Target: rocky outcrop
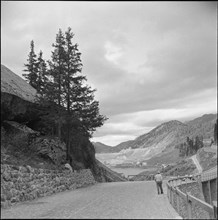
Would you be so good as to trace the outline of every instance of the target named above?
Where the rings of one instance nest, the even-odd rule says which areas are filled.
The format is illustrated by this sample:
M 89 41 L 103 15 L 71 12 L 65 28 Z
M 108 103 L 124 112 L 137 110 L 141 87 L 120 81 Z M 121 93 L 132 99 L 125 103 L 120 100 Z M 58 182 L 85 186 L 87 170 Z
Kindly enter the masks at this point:
M 3 65 L 1 65 L 1 121 L 6 120 L 13 120 L 19 122 L 27 122 L 31 120 L 37 120 L 39 112 L 39 106 L 35 103 L 36 95 L 36 90 L 32 87 L 23 79 L 14 73 L 6 67 Z
M 38 155 L 46 159 L 46 158 L 51 160 L 54 164 L 58 165 L 63 164 L 66 160 L 66 147 L 65 143 L 60 141 L 59 138 L 55 137 L 54 138 L 48 137 L 37 137 L 31 145 L 29 146 L 31 150 L 33 150 Z
M 38 120 L 40 114 L 42 110 L 41 110 L 40 106 L 34 103 L 24 100 L 21 98 L 12 94 L 1 92 L 1 122 L 5 120 L 11 120 L 19 122 L 27 122 L 31 121 Z
M 6 165 L 1 165 L 1 207 L 5 208 L 17 203 L 25 201 L 37 199 L 37 198 L 46 196 L 63 191 L 70 190 L 90 185 L 95 184 L 95 180 L 90 170 L 89 169 L 81 170 L 78 172 L 71 172 L 68 170 L 59 170 L 37 169 L 30 166 L 13 166 L 4 164 Z
M 31 86 L 23 79 L 22 78 L 15 74 L 9 69 L 5 66 L 1 64 L 1 92 L 10 94 L 20 98 L 23 100 L 31 102 L 35 102 L 34 101 L 36 94 L 36 90 Z
M 5 120 L 3 123 L 4 129 L 8 132 L 6 133 L 12 135 L 10 136 L 17 135 L 21 134 L 21 135 L 26 137 L 27 143 L 27 144 L 31 144 L 35 139 L 35 138 L 39 136 L 40 134 L 39 132 L 35 131 L 23 124 L 20 124 L 14 121 L 10 121 Z

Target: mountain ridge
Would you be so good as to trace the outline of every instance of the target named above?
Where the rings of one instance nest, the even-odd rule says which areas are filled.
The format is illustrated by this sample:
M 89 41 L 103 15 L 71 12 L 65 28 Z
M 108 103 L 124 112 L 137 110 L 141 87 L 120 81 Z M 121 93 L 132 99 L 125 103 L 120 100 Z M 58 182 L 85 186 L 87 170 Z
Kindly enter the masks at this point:
M 177 144 L 182 142 L 188 136 L 192 138 L 198 135 L 202 135 L 205 138 L 210 138 L 213 134 L 213 128 L 215 121 L 217 117 L 217 114 L 211 114 L 205 114 L 201 116 L 184 123 L 177 120 L 172 120 L 163 123 L 157 126 L 147 133 L 141 135 L 137 137 L 133 140 L 122 142 L 114 147 L 109 146 L 98 142 L 98 149 L 96 153 L 117 153 L 124 149 L 133 148 L 131 149 L 141 148 L 145 148 L 147 147 L 161 144 L 167 147 L 175 146 Z M 102 152 L 103 147 L 101 150 L 100 144 L 104 145 L 105 148 Z M 92 144 L 95 146 L 95 143 Z

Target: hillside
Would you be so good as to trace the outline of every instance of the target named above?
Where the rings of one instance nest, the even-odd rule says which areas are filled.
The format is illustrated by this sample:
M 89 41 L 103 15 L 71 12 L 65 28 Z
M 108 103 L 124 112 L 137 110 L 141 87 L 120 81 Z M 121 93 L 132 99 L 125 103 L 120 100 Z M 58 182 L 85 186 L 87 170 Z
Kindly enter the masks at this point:
M 29 165 L 35 168 L 54 169 L 59 169 L 63 168 L 66 162 L 66 143 L 61 140 L 55 135 L 47 134 L 43 129 L 43 116 L 49 113 L 51 106 L 46 107 L 36 103 L 35 99 L 36 95 L 36 90 L 32 87 L 23 79 L 14 73 L 8 68 L 1 64 L 1 164 L 8 164 L 22 166 Z M 96 180 L 100 182 L 104 182 L 107 181 L 107 172 L 104 168 L 100 166 L 95 157 L 95 151 L 94 147 L 86 136 L 75 134 L 71 140 L 71 152 L 69 152 L 71 157 L 70 164 L 74 170 L 89 169 L 91 170 Z M 110 181 L 113 181 L 113 174 L 110 174 Z
M 179 150 L 175 148 L 175 146 L 186 141 L 187 136 L 193 138 L 197 135 L 202 135 L 205 140 L 209 137 L 213 137 L 214 126 L 217 116 L 216 114 L 205 114 L 205 115 L 185 123 L 175 120 L 164 123 L 151 130 L 151 131 L 138 137 L 134 140 L 123 142 L 113 148 L 113 151 L 109 151 L 105 152 L 98 149 L 98 153 L 97 158 L 106 164 L 116 166 L 119 164 L 126 164 L 130 163 L 135 164 L 139 161 L 141 162 L 146 161 L 147 165 L 155 165 L 159 163 L 163 163 L 167 164 L 175 162 L 179 159 Z M 114 154 L 107 157 L 107 153 L 116 153 Z
M 31 86 L 23 79 L 14 73 L 4 65 L 1 65 L 1 92 L 8 93 L 15 95 L 25 100 L 32 102 L 34 101 L 36 93 L 36 90 Z
M 134 140 L 126 141 L 121 143 L 114 147 L 111 147 L 101 143 L 100 142 L 94 143 L 95 149 L 97 149 L 96 153 L 112 153 L 119 152 L 124 149 L 132 148 L 133 149 L 140 148 L 144 148 L 155 145 L 159 143 L 169 146 L 171 146 L 181 142 L 186 140 L 184 139 L 188 136 L 192 138 L 198 135 L 202 135 L 204 139 L 208 138 L 213 137 L 214 124 L 216 120 L 217 116 L 216 114 L 206 114 L 202 116 L 185 123 L 175 120 L 170 121 L 162 124 L 156 127 L 149 132 L 138 137 Z
M 214 136 L 213 135 L 214 126 L 217 116 L 217 114 L 206 114 L 200 117 L 195 119 L 188 122 L 187 123 L 190 132 L 190 136 L 193 137 L 199 134 L 202 134 L 205 139 L 208 139 Z
M 132 140 L 128 141 L 126 141 L 119 144 L 114 147 L 109 146 L 104 144 L 100 142 L 92 142 L 93 146 L 94 145 L 96 153 L 115 153 L 119 152 L 124 149 L 126 149 L 130 147 L 132 142 L 134 141 Z
M 112 147 L 99 142 L 92 142 L 92 144 L 93 144 L 95 148 L 95 152 L 98 153 L 109 153 L 113 152 L 113 148 Z
M 181 129 L 180 127 L 186 127 L 186 125 L 178 121 L 171 121 L 164 123 L 151 130 L 150 132 L 145 134 L 138 137 L 134 140 L 126 141 L 119 144 L 112 148 L 108 146 L 98 142 L 97 143 L 93 143 L 95 147 L 95 149 L 97 149 L 96 153 L 112 153 L 119 152 L 122 150 L 127 149 L 131 147 L 133 149 L 140 148 L 144 148 L 156 145 L 161 141 L 163 145 L 164 139 L 167 144 L 170 141 L 171 137 L 175 135 L 177 131 Z

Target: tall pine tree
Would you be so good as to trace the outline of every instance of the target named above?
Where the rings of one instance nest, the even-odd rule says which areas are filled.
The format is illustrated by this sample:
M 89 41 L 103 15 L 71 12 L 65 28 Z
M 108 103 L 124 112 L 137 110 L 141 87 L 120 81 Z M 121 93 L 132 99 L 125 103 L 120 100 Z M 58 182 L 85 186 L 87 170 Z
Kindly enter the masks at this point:
M 65 74 L 65 56 L 66 56 L 64 47 L 65 43 L 65 40 L 64 35 L 61 29 L 59 29 L 59 31 L 57 35 L 56 36 L 56 41 L 52 46 L 54 47 L 54 51 L 52 51 L 51 61 L 49 61 L 50 72 L 49 70 L 49 72 L 52 79 L 50 83 L 49 90 L 50 99 L 58 105 L 57 109 L 58 115 L 57 113 L 56 121 L 58 129 L 58 136 L 61 140 L 61 129 L 63 122 L 62 112 L 62 108 L 60 107 L 64 105 L 63 94 L 62 95 L 63 87 L 63 77 Z
M 70 147 L 70 127 L 71 127 L 69 118 L 71 117 L 79 119 L 80 123 L 81 129 L 86 136 L 90 136 L 91 132 L 97 127 L 101 126 L 106 119 L 107 118 L 99 114 L 98 102 L 94 100 L 94 94 L 95 90 L 91 89 L 88 85 L 84 85 L 85 81 L 87 80 L 86 77 L 81 74 L 82 70 L 81 54 L 78 49 L 78 44 L 73 44 L 72 39 L 73 41 L 74 34 L 72 33 L 71 28 L 67 28 L 69 29 L 65 33 L 65 50 L 66 54 L 65 59 L 65 67 L 66 73 L 63 78 L 64 95 L 66 104 L 68 118 L 67 122 L 68 126 L 67 133 L 67 146 L 68 152 Z
M 50 125 L 55 122 L 57 129 L 55 132 L 59 138 L 65 141 L 67 148 L 67 158 L 69 160 L 70 148 L 75 147 L 72 143 L 72 137 L 79 134 L 80 137 L 84 136 L 87 138 L 91 137 L 96 128 L 102 126 L 104 122 L 107 118 L 99 113 L 99 103 L 94 98 L 94 92 L 97 91 L 84 83 L 88 80 L 82 73 L 81 53 L 79 52 L 78 45 L 72 42 L 74 35 L 71 30 L 70 28 L 63 34 L 61 28 L 56 36 L 56 42 L 52 45 L 54 48 L 50 61 L 48 61 L 49 67 L 45 75 L 47 80 L 43 80 L 43 93 L 41 101 L 51 107 L 51 111 L 46 117 Z M 44 75 L 40 75 L 41 78 Z

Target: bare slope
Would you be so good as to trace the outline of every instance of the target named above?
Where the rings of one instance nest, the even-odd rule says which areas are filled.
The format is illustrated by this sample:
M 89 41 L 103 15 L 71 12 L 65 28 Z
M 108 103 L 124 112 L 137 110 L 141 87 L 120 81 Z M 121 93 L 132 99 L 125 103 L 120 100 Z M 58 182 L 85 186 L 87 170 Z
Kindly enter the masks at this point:
M 1 92 L 9 93 L 17 96 L 27 101 L 34 102 L 34 99 L 36 94 L 36 90 L 31 86 L 23 79 L 14 73 L 9 69 L 5 66 L 1 64 Z

